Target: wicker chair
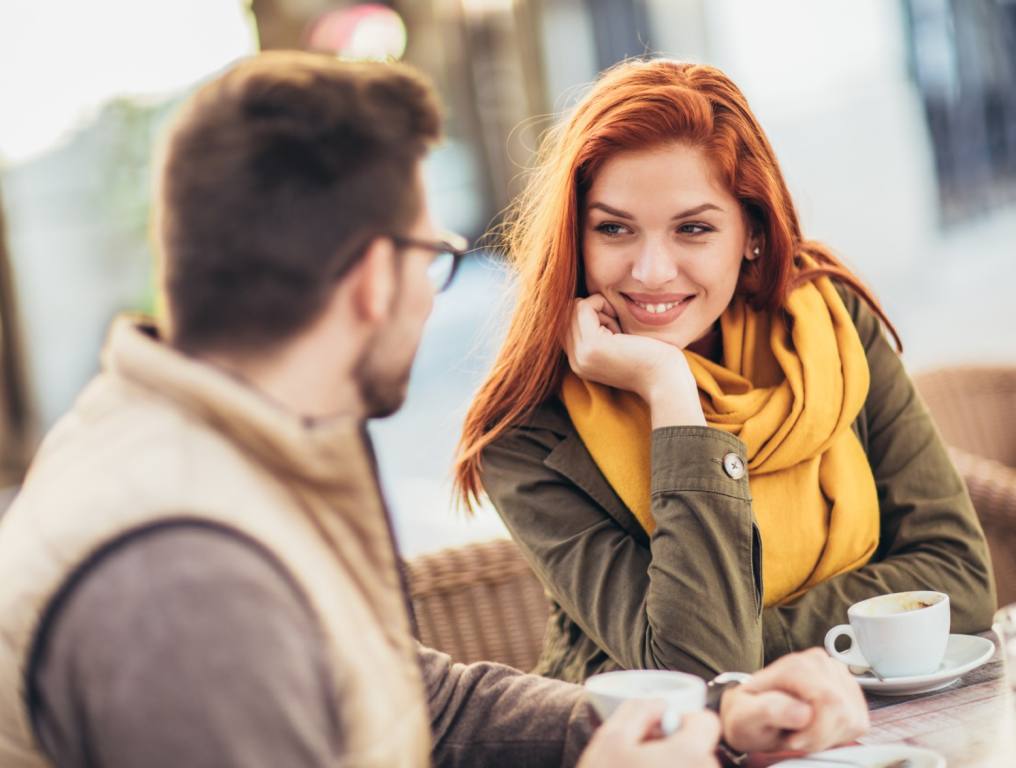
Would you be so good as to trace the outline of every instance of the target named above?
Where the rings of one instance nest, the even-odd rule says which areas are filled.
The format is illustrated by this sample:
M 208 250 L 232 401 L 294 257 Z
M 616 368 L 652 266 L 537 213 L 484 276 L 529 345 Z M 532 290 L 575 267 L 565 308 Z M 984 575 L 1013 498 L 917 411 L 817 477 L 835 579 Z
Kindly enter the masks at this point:
M 500 662 L 527 671 L 536 665 L 550 607 L 542 587 L 512 540 L 494 540 L 448 549 L 407 561 L 407 575 L 421 642 L 449 654 L 455 661 L 468 662 L 483 660 Z
M 964 366 L 943 369 L 915 376 L 915 382 L 941 432 L 966 483 L 985 532 L 993 560 L 1000 604 L 1016 602 L 1016 367 L 986 367 Z

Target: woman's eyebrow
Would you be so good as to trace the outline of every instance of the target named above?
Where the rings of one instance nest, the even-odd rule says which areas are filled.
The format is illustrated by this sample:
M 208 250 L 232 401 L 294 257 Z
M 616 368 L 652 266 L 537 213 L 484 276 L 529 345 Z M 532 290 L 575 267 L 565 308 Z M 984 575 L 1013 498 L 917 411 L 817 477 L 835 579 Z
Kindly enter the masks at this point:
M 598 209 L 618 218 L 624 218 L 634 220 L 635 217 L 631 214 L 621 210 L 612 207 L 604 203 L 598 202 L 594 202 L 588 206 L 588 210 Z
M 674 220 L 696 215 L 704 212 L 708 210 L 714 210 L 722 212 L 722 209 L 717 205 L 710 203 L 705 203 L 695 207 L 674 215 L 671 220 Z
M 636 219 L 634 215 L 601 202 L 594 202 L 588 205 L 588 210 L 598 209 L 603 211 L 612 216 L 632 220 Z M 680 219 L 699 214 L 709 210 L 722 211 L 720 207 L 712 203 L 704 203 L 676 214 L 672 216 L 672 220 Z

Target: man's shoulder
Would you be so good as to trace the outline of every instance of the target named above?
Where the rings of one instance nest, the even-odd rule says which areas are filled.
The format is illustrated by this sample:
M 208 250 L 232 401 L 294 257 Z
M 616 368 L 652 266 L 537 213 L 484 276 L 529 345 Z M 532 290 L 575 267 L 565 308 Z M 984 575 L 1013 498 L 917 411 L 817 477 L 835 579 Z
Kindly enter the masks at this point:
M 193 621 L 203 619 L 214 625 L 228 646 L 231 634 L 240 635 L 263 620 L 262 609 L 254 606 L 271 604 L 288 607 L 288 617 L 300 619 L 294 626 L 315 626 L 314 614 L 300 587 L 277 558 L 261 544 L 241 532 L 204 521 L 181 520 L 161 522 L 125 533 L 106 543 L 78 567 L 51 602 L 38 631 L 33 661 L 49 658 L 48 652 L 60 637 L 90 638 L 103 636 L 111 641 L 137 639 L 128 645 L 143 645 L 144 639 L 133 634 L 158 623 L 161 633 L 179 631 L 181 638 Z
M 67 589 L 109 604 L 122 604 L 137 594 L 175 592 L 186 586 L 197 585 L 205 588 L 199 602 L 213 601 L 239 584 L 303 601 L 300 589 L 276 556 L 262 544 L 241 531 L 211 521 L 183 519 L 170 519 L 127 531 L 106 543 L 78 568 L 78 572 L 68 583 Z
M 166 736 L 151 717 L 183 718 L 194 732 L 215 740 L 224 736 L 201 727 L 201 721 L 228 717 L 237 739 L 254 739 L 251 725 L 274 706 L 248 698 L 259 691 L 283 698 L 285 706 L 319 721 L 322 733 L 336 729 L 331 689 L 323 682 L 332 678 L 322 632 L 301 591 L 271 554 L 241 534 L 205 524 L 175 523 L 132 532 L 107 545 L 80 568 L 53 603 L 39 631 L 28 675 L 33 720 L 41 741 L 50 754 L 72 755 L 92 738 L 139 741 L 124 746 L 139 755 Z M 195 754 L 210 753 L 211 744 L 194 744 Z M 101 715 L 104 725 L 94 734 L 90 724 Z
M 32 472 L 68 478 L 100 478 L 112 470 L 142 478 L 157 466 L 155 477 L 173 484 L 196 485 L 187 478 L 230 470 L 242 470 L 248 467 L 242 451 L 220 431 L 193 413 L 164 397 L 154 396 L 127 382 L 100 372 L 85 388 L 70 411 L 61 418 L 47 434 L 32 464 Z M 202 461 L 194 461 L 194 456 L 202 456 Z

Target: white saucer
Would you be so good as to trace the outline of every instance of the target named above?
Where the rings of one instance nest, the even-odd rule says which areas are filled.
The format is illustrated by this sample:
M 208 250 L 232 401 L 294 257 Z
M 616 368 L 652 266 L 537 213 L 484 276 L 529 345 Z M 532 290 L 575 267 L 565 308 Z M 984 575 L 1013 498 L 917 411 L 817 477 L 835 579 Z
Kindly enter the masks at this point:
M 869 671 L 854 676 L 862 688 L 873 693 L 889 696 L 909 695 L 934 691 L 947 687 L 964 674 L 986 663 L 995 654 L 995 645 L 990 639 L 977 636 L 957 634 L 950 634 L 943 661 L 936 672 L 917 676 L 893 677 L 880 681 Z M 868 664 L 856 645 L 845 654 L 849 666 L 867 668 Z
M 796 758 L 788 759 L 775 764 L 770 768 L 835 768 L 835 763 L 823 762 L 823 758 L 846 762 L 867 768 L 880 768 L 892 762 L 905 759 L 909 760 L 908 768 L 945 768 L 947 762 L 941 754 L 930 750 L 902 744 L 886 744 L 884 745 L 858 746 L 839 748 Z

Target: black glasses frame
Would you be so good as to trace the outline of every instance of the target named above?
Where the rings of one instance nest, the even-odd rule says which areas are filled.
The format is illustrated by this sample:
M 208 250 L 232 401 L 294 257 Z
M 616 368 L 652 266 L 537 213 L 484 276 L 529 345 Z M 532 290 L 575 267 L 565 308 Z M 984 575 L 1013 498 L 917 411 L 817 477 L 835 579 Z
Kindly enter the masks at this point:
M 449 253 L 453 259 L 452 266 L 448 276 L 442 285 L 436 287 L 437 292 L 442 292 L 450 286 L 459 268 L 461 262 L 468 252 L 468 241 L 460 236 L 449 234 L 445 239 L 437 240 L 428 240 L 396 235 L 390 237 L 394 244 L 400 248 L 414 247 L 430 251 L 436 254 Z

